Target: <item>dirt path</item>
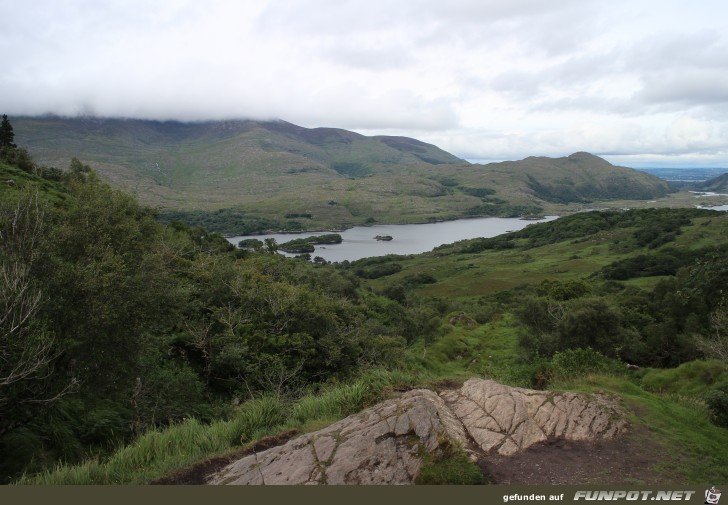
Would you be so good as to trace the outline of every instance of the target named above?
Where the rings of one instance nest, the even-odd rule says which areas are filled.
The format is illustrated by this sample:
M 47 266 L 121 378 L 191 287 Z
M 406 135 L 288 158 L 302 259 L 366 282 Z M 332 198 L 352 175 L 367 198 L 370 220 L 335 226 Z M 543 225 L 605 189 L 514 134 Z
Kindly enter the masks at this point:
M 510 456 L 489 455 L 478 463 L 487 480 L 495 484 L 561 485 L 598 484 L 665 484 L 683 481 L 680 475 L 666 475 L 653 467 L 657 464 L 662 463 L 669 458 L 664 449 L 650 439 L 649 431 L 643 426 L 632 426 L 628 432 L 616 440 L 588 442 L 562 440 L 550 440 L 536 444 L 517 454 Z

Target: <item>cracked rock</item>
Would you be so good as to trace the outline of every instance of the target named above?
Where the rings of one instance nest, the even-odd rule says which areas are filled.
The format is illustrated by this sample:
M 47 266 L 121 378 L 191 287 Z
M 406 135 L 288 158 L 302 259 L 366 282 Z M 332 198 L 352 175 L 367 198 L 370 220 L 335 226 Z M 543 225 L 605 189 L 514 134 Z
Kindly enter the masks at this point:
M 244 457 L 208 478 L 209 484 L 412 484 L 427 454 L 436 460 L 442 448 L 454 443 L 481 457 L 491 453 L 509 456 L 549 437 L 576 440 L 610 439 L 627 429 L 624 416 L 613 398 L 603 395 L 585 395 L 537 391 L 505 386 L 489 380 L 471 379 L 458 390 L 438 393 L 423 389 L 410 391 L 398 398 L 386 401 L 340 421 L 316 432 L 301 436 L 283 445 Z

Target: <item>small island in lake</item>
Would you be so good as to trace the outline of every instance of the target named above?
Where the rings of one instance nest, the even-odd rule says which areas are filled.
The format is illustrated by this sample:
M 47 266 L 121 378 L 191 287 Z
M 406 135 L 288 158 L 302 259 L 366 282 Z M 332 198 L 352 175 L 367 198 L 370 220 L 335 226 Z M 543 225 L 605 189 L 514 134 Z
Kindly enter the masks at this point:
M 393 237 L 388 235 L 378 235 L 374 237 L 374 239 L 380 241 L 389 241 L 393 240 Z
M 310 253 L 315 251 L 314 244 L 318 245 L 323 244 L 340 244 L 343 240 L 340 234 L 328 234 L 305 238 L 295 239 L 279 245 L 278 249 L 286 252 L 295 254 L 300 253 Z

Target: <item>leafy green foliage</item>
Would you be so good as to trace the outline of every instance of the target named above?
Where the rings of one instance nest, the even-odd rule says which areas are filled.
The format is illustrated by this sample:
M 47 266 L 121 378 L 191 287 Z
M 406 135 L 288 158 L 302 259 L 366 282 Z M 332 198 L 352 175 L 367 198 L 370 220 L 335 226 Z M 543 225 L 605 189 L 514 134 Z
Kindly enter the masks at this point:
M 196 210 L 192 211 L 180 210 L 167 210 L 160 212 L 159 217 L 161 221 L 169 223 L 176 221 L 183 222 L 192 227 L 200 227 L 214 232 L 232 235 L 248 235 L 282 230 L 293 231 L 300 230 L 302 226 L 291 225 L 292 221 L 284 222 L 269 218 L 255 216 L 244 210 L 237 208 L 225 208 L 213 211 Z
M 159 223 L 155 211 L 141 206 L 131 197 L 101 183 L 93 170 L 76 159 L 61 178 L 65 199 L 53 208 L 34 196 L 0 204 L 0 258 L 4 274 L 0 280 L 0 309 L 10 313 L 22 309 L 22 328 L 3 333 L 3 365 L 7 360 L 9 382 L 0 386 L 0 446 L 4 454 L 14 454 L 16 459 L 2 461 L 3 480 L 24 468 L 36 470 L 60 457 L 72 462 L 92 453 L 102 453 L 148 430 L 169 425 L 192 416 L 205 421 L 225 417 L 234 401 L 255 396 L 295 397 L 315 383 L 346 379 L 364 367 L 398 361 L 404 345 L 403 326 L 368 325 L 368 309 L 358 293 L 358 280 L 352 273 L 324 264 L 316 266 L 275 256 L 275 241 L 243 252 L 219 235 L 175 221 L 169 227 Z M 329 234 L 313 239 L 327 244 L 341 239 L 339 235 Z
M 703 396 L 708 389 L 717 384 L 728 381 L 728 363 L 716 360 L 697 360 L 684 363 L 675 368 L 663 369 L 649 369 L 642 374 L 640 381 L 645 390 L 662 394 L 668 394 L 695 398 Z
M 15 136 L 12 125 L 11 125 L 7 115 L 3 114 L 1 123 L 0 124 L 0 149 L 4 149 L 8 148 L 13 149 L 18 146 L 14 142 Z
M 670 240 L 679 233 L 680 227 L 689 224 L 691 219 L 713 215 L 713 211 L 701 209 L 638 209 L 627 212 L 605 211 L 578 213 L 536 226 L 531 226 L 511 234 L 513 238 L 527 238 L 529 247 L 536 247 L 572 238 L 585 238 L 602 231 L 631 227 L 639 227 L 634 234 L 637 241 L 637 246 L 652 244 L 660 235 L 659 230 L 668 230 L 676 235 L 669 236 Z
M 567 378 L 582 377 L 592 374 L 618 374 L 626 368 L 618 361 L 606 357 L 590 348 L 574 348 L 555 353 L 551 361 L 555 377 L 559 379 Z
M 402 265 L 392 261 L 397 259 L 397 255 L 387 255 L 385 256 L 361 259 L 344 265 L 345 268 L 352 268 L 355 274 L 359 277 L 367 279 L 375 279 L 391 275 L 401 271 Z
M 245 239 L 238 242 L 238 247 L 242 249 L 250 249 L 258 251 L 262 250 L 264 246 L 264 242 L 258 239 Z
M 326 235 L 321 235 L 304 238 L 299 238 L 280 244 L 278 248 L 283 251 L 290 253 L 309 253 L 314 252 L 315 249 L 314 244 L 318 245 L 323 244 L 338 244 L 342 242 L 342 237 L 338 234 L 324 234 Z
M 303 239 L 296 239 L 283 243 L 279 245 L 278 249 L 290 253 L 310 253 L 315 251 L 315 247 L 305 238 Z
M 695 336 L 721 335 L 718 325 L 728 280 L 725 250 L 714 245 L 716 224 L 697 233 L 692 222 L 716 214 L 697 210 L 657 210 L 579 214 L 496 238 L 465 241 L 424 257 L 392 256 L 336 265 L 289 260 L 274 254 L 279 244 L 254 242 L 239 250 L 215 233 L 179 222 L 160 225 L 155 212 L 101 183 L 92 169 L 76 159 L 61 175 L 32 164 L 30 172 L 4 162 L 0 164 L 22 187 L 6 187 L 0 211 L 0 255 L 4 272 L 14 274 L 32 300 L 39 295 L 16 342 L 4 332 L 3 350 L 21 358 L 28 349 L 46 349 L 32 373 L 18 386 L 0 388 L 0 445 L 3 480 L 10 480 L 23 471 L 38 472 L 60 461 L 90 461 L 72 468 L 62 467 L 49 482 L 142 482 L 214 452 L 223 451 L 295 423 L 297 427 L 329 421 L 356 411 L 381 396 L 392 384 L 421 385 L 425 380 L 482 375 L 520 386 L 585 384 L 593 381 L 647 394 L 632 382 L 626 385 L 624 361 L 649 366 L 683 366 L 673 370 L 629 372 L 649 390 L 705 398 L 708 408 L 723 413 L 725 371 L 720 362 L 689 362 L 707 352 Z M 498 289 L 487 295 L 456 298 L 447 293 L 458 271 L 466 272 L 468 282 L 492 283 L 513 265 L 528 285 Z M 469 482 L 472 468 L 454 452 L 423 473 L 428 482 Z M 608 272 L 623 269 L 630 280 L 658 272 L 667 263 L 660 282 L 621 284 Z M 19 307 L 19 291 L 6 283 L 0 291 L 0 308 Z M 582 267 L 585 256 L 595 256 L 584 270 L 569 273 L 570 266 Z M 494 258 L 487 270 L 478 271 L 481 257 Z M 688 236 L 706 242 L 683 248 Z M 259 219 L 231 211 L 230 218 Z M 716 434 L 695 420 L 701 433 Z M 441 267 L 438 259 L 446 258 L 455 266 Z M 332 234 L 314 239 L 325 242 L 339 237 Z M 538 246 L 552 251 L 545 261 Z M 714 400 L 704 396 L 714 386 Z M 542 270 L 530 278 L 529 268 Z M 422 295 L 440 289 L 439 296 Z M 113 447 L 128 446 L 112 455 Z M 603 267 L 602 276 L 589 276 Z
M 319 235 L 311 237 L 308 240 L 310 243 L 319 245 L 322 244 L 340 244 L 343 240 L 340 234 L 326 234 L 322 235 Z
M 618 280 L 625 280 L 638 277 L 643 277 L 675 275 L 679 267 L 683 266 L 686 262 L 680 260 L 677 255 L 670 254 L 648 255 L 644 254 L 616 261 L 609 265 L 603 267 L 600 273 L 605 279 Z
M 420 485 L 477 485 L 485 483 L 481 470 L 468 456 L 462 448 L 452 445 L 445 447 L 441 447 L 442 454 L 437 458 L 424 463 L 415 479 L 415 484 Z
M 728 382 L 723 382 L 716 385 L 710 389 L 705 398 L 706 404 L 711 414 L 713 422 L 719 426 L 726 428 L 728 428 Z

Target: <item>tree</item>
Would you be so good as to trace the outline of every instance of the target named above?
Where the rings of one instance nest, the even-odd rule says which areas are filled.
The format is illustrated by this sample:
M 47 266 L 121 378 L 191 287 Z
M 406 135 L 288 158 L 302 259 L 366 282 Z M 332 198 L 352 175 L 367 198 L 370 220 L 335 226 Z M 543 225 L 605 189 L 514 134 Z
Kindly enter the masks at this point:
M 266 249 L 270 254 L 274 254 L 277 252 L 278 248 L 278 244 L 275 238 L 266 238 L 265 241 L 265 245 Z
M 40 243 L 44 233 L 44 213 L 36 195 L 21 200 L 15 207 L 3 206 L 0 210 L 0 434 L 28 421 L 37 412 L 37 408 L 51 404 L 74 388 L 75 380 L 66 381 L 53 375 L 53 365 L 61 350 L 58 342 L 39 313 L 45 297 L 39 287 L 35 285 L 31 269 L 36 260 Z
M 139 374 L 139 359 L 146 343 L 161 331 L 177 304 L 177 290 L 172 273 L 165 268 L 165 260 L 159 248 L 161 227 L 155 220 L 153 211 L 139 206 L 132 196 L 113 190 L 96 178 L 94 172 L 75 160 L 71 169 L 79 174 L 79 179 L 72 178 L 69 182 L 69 200 L 66 209 L 59 215 L 46 240 L 46 254 L 40 270 L 45 288 L 52 295 L 44 305 L 44 310 L 57 336 L 68 346 L 63 355 L 63 366 L 81 379 L 84 393 L 114 398 L 127 394 Z
M 704 352 L 706 356 L 722 360 L 728 362 L 728 297 L 710 314 L 710 321 L 712 329 L 714 330 L 714 334 L 696 335 L 695 338 L 696 344 L 700 350 Z
M 2 118 L 2 122 L 0 126 L 0 149 L 5 148 L 17 148 L 17 146 L 14 142 L 14 132 L 7 115 L 3 114 Z

